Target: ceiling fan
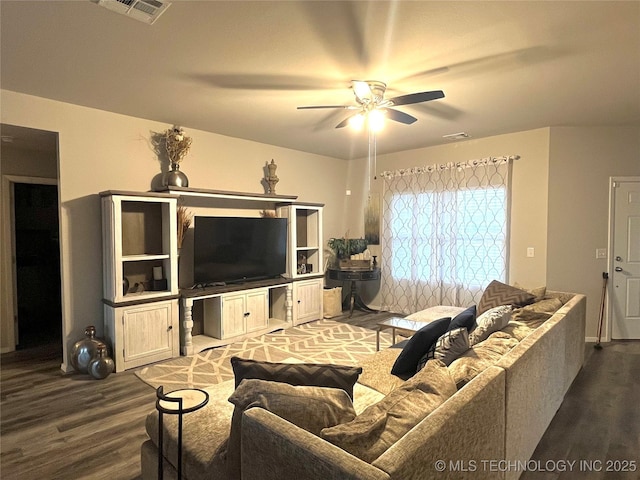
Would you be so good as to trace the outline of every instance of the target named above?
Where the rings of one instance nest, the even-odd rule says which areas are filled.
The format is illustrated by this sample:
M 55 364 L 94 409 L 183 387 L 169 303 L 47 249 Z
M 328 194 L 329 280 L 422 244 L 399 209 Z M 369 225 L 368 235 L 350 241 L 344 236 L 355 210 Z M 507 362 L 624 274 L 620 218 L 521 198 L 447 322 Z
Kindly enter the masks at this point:
M 384 99 L 384 95 L 387 86 L 384 82 L 378 81 L 366 81 L 352 80 L 352 85 L 357 105 L 334 105 L 300 106 L 296 109 L 324 109 L 322 108 L 357 110 L 357 113 L 351 115 L 338 124 L 335 128 L 342 128 L 351 122 L 355 117 L 359 117 L 363 119 L 376 110 L 391 120 L 406 124 L 411 124 L 418 120 L 411 115 L 392 108 L 398 106 L 420 103 L 445 97 L 444 93 L 440 90 L 414 93 L 399 96 L 388 99 Z

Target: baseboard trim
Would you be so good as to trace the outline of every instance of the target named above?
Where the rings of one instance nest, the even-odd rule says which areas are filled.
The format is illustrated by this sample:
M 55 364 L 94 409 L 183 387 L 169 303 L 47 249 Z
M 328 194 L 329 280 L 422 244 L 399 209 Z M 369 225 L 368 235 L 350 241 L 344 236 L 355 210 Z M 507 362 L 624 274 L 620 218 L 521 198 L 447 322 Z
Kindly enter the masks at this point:
M 585 342 L 590 343 L 596 343 L 598 342 L 598 338 L 596 337 L 586 337 L 585 340 Z M 611 340 L 604 339 L 601 339 L 600 342 L 601 343 L 607 343 Z
M 66 363 L 62 363 L 60 368 L 63 373 L 66 374 L 70 373 L 75 372 L 75 370 L 70 364 Z

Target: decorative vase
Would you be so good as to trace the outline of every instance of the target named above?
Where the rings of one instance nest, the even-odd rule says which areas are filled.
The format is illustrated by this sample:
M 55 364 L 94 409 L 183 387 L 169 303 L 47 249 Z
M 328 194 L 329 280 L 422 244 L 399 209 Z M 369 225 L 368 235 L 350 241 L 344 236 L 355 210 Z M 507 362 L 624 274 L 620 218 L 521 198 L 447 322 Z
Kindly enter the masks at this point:
M 114 362 L 107 354 L 107 350 L 106 345 L 98 345 L 96 355 L 90 362 L 88 366 L 88 372 L 94 379 L 103 379 L 113 372 L 115 367 Z
M 172 162 L 170 170 L 164 174 L 163 179 L 163 185 L 167 186 L 188 187 L 189 183 L 187 176 L 179 169 L 179 164 Z
M 70 361 L 75 370 L 81 373 L 88 373 L 88 367 L 91 360 L 95 357 L 100 346 L 107 348 L 105 343 L 99 339 L 95 337 L 95 328 L 92 324 L 86 327 L 85 332 L 86 338 L 75 343 L 72 348 L 70 354 Z

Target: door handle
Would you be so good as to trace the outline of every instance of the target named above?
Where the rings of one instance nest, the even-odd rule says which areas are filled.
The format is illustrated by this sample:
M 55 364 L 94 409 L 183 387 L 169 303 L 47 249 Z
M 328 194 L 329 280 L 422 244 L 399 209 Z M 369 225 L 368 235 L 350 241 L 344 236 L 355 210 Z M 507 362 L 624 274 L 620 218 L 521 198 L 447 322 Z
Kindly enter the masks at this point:
M 615 267 L 615 271 L 618 272 L 622 272 L 623 270 L 623 268 L 619 267 Z

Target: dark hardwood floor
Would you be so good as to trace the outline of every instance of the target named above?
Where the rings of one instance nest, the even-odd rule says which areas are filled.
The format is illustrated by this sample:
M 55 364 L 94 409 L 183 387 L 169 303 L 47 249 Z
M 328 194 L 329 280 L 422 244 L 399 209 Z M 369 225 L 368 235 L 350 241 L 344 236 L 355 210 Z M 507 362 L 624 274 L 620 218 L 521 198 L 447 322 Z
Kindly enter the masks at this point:
M 61 356 L 58 345 L 14 352 L 0 356 L 0 476 L 3 480 L 96 479 L 138 479 L 140 475 L 139 449 L 146 436 L 144 425 L 146 414 L 154 408 L 155 392 L 130 371 L 111 375 L 101 382 L 79 374 L 63 375 L 60 370 Z M 591 345 L 587 347 L 588 359 L 534 455 L 536 460 L 640 460 L 640 419 L 637 406 L 640 402 L 640 342 L 613 342 L 596 352 Z M 591 474 L 575 472 L 527 472 L 520 478 L 527 480 L 610 479 L 640 479 L 638 472 L 623 474 L 602 471 Z M 339 317 L 333 319 L 371 328 L 390 313 L 371 314 L 354 312 L 353 318 Z

